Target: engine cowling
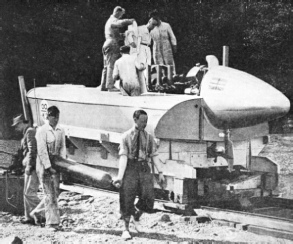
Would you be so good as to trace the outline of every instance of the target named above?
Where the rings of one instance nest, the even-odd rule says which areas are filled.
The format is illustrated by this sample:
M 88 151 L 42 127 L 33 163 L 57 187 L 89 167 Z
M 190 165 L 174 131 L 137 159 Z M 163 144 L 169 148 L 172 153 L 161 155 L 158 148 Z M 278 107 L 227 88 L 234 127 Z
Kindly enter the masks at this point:
M 201 95 L 204 101 L 203 105 L 205 112 L 205 114 L 212 125 L 219 129 L 236 128 L 251 126 L 275 119 L 284 116 L 290 110 L 290 102 L 282 93 L 267 83 L 256 77 L 245 72 L 228 67 L 220 66 L 212 66 L 202 80 L 201 87 Z

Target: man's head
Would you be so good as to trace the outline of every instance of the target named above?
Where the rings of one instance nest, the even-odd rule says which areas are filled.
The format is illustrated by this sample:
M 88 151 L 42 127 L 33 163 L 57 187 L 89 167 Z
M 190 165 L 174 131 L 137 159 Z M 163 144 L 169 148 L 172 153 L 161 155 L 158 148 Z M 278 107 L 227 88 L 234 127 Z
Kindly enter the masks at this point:
M 155 26 L 154 21 L 151 19 L 150 19 L 147 24 L 148 25 L 146 25 L 149 31 L 153 30 Z
M 125 45 L 125 46 L 120 47 L 120 53 L 123 54 L 129 54 L 130 52 L 130 46 Z
M 58 124 L 60 112 L 58 108 L 56 106 L 52 106 L 48 108 L 47 113 L 47 118 L 49 122 L 49 124 L 53 127 L 54 127 Z
M 24 130 L 24 128 L 28 125 L 28 121 L 23 118 L 25 117 L 21 114 L 19 115 L 18 115 L 13 118 L 13 122 L 12 127 L 14 127 L 16 131 L 20 131 L 19 132 Z
M 146 128 L 148 119 L 147 113 L 143 110 L 136 110 L 133 115 L 133 118 L 136 125 L 136 128 L 140 130 L 144 130 Z
M 151 12 L 150 13 L 149 15 L 151 23 L 155 26 L 159 26 L 161 22 L 160 15 L 158 11 L 156 10 L 155 10 Z
M 121 19 L 122 17 L 125 13 L 125 9 L 121 8 L 123 7 L 117 6 L 116 6 L 113 11 L 113 14 L 116 18 Z

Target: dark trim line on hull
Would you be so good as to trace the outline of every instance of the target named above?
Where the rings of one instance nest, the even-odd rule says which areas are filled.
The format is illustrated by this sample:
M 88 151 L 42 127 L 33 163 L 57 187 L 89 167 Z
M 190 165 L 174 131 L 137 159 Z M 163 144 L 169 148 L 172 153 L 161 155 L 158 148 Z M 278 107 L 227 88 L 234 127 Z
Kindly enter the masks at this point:
M 126 106 L 116 105 L 102 104 L 86 103 L 74 102 L 66 101 L 54 100 L 48 99 L 44 99 L 36 98 L 28 97 L 29 99 L 40 100 L 52 101 L 56 102 L 69 103 L 77 104 L 94 105 L 110 106 L 121 107 L 126 107 L 131 108 L 134 106 Z M 139 107 L 142 109 L 148 109 L 162 111 L 168 111 L 165 109 L 159 109 L 153 108 Z

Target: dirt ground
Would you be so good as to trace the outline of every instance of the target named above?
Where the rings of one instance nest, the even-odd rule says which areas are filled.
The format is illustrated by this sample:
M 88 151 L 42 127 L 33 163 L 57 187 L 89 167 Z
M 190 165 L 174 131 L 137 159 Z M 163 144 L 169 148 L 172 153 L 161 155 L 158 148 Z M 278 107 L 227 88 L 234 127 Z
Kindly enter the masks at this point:
M 61 206 L 62 217 L 61 215 L 63 231 L 53 232 L 49 231 L 45 228 L 34 226 L 24 225 L 19 222 L 21 216 L 14 216 L 8 213 L 0 212 L 0 227 L 1 229 L 0 238 L 14 236 L 18 236 L 25 243 L 125 243 L 120 237 L 123 227 L 123 222 L 119 220 L 118 209 L 118 196 L 104 196 L 96 197 L 86 196 L 70 192 L 63 192 L 60 196 L 59 202 Z M 148 214 L 143 215 L 141 222 L 145 232 L 139 233 L 135 232 L 133 224 L 131 224 L 131 231 L 134 239 L 127 241 L 131 243 L 291 243 L 287 240 L 274 238 L 267 236 L 261 236 L 231 227 L 221 226 L 213 222 L 201 224 L 186 222 L 182 216 L 169 213 L 158 212 L 150 215 Z M 0 243 L 3 244 L 3 240 L 0 239 Z
M 21 216 L 16 216 L 6 212 L 0 212 L 0 243 L 3 244 L 7 238 L 17 236 L 25 243 L 122 243 L 127 242 L 120 239 L 123 228 L 123 222 L 119 220 L 118 195 L 106 195 L 102 193 L 98 196 L 93 197 L 72 192 L 62 192 L 59 198 L 59 202 L 61 213 L 62 231 L 52 232 L 46 229 L 38 226 L 24 225 L 20 223 Z M 131 226 L 132 240 L 126 241 L 129 243 L 293 243 L 288 240 L 258 235 L 227 226 L 222 226 L 213 221 L 203 224 L 186 222 L 183 216 L 170 213 L 157 212 L 153 214 L 146 214 L 142 216 L 141 223 L 144 229 L 143 233 L 136 233 L 132 223 Z M 277 161 L 281 165 L 280 170 L 286 177 L 290 176 L 292 168 L 291 159 L 293 155 L 292 147 L 293 135 L 286 135 L 279 136 L 273 135 L 270 142 L 262 152 L 261 156 L 268 156 Z

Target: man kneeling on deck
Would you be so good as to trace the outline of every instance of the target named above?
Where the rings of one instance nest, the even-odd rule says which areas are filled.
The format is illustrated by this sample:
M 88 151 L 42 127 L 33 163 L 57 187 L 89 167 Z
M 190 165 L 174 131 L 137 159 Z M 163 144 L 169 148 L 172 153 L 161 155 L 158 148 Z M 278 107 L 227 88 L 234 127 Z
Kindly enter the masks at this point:
M 153 137 L 147 132 L 145 130 L 148 118 L 147 113 L 143 110 L 138 110 L 133 113 L 134 126 L 123 134 L 119 153 L 120 157 L 119 162 L 119 170 L 117 178 L 113 182 L 116 187 L 120 188 L 120 208 L 121 216 L 125 223 L 125 229 L 122 234 L 122 239 L 131 239 L 131 236 L 129 232 L 129 226 L 131 215 L 133 215 L 135 227 L 137 232 L 141 232 L 139 224 L 139 220 L 143 212 L 152 212 L 154 204 L 154 182 L 153 173 L 151 172 L 150 165 L 152 165 L 152 171 L 154 171 L 154 165 L 159 173 L 159 179 L 162 183 L 165 179 L 162 173 L 158 168 L 159 162 L 158 154 L 156 154 L 156 144 Z M 136 195 L 139 199 L 138 202 L 134 205 Z
M 130 47 L 128 46 L 121 46 L 120 50 L 122 57 L 120 58 L 115 62 L 113 74 L 113 78 L 116 82 L 116 80 L 120 80 L 120 89 L 123 95 L 134 96 L 138 96 L 141 94 L 141 90 L 139 82 L 138 70 L 142 70 L 146 68 L 144 66 L 142 63 L 138 63 L 136 55 L 130 55 Z

